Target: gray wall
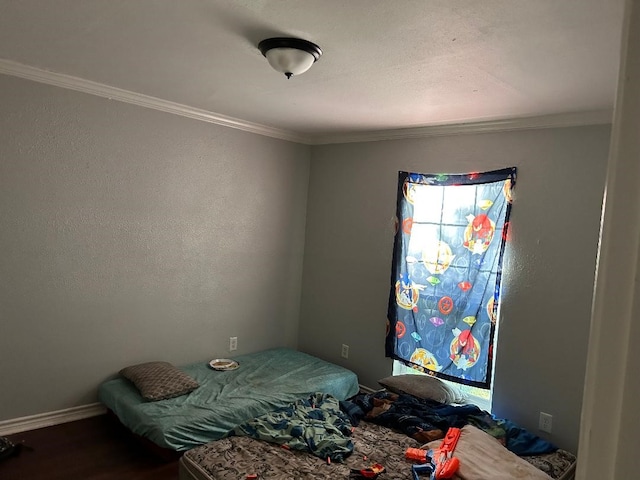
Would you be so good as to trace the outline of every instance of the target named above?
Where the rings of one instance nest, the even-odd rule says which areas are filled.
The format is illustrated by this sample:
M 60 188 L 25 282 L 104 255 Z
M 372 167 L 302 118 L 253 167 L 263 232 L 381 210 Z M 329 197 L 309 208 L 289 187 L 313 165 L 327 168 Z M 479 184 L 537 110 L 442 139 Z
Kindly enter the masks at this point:
M 517 166 L 519 170 L 511 221 L 511 239 L 507 252 L 495 374 L 493 413 L 510 419 L 537 432 L 539 410 L 553 414 L 553 435 L 547 437 L 575 453 L 577 446 L 601 206 L 609 141 L 609 126 L 596 126 L 414 139 L 314 147 L 311 162 L 299 345 L 301 349 L 354 369 L 365 386 L 378 387 L 376 380 L 391 373 L 391 360 L 384 358 L 383 348 L 392 250 L 397 170 L 459 173 Z M 341 343 L 350 344 L 349 360 L 340 359 Z
M 391 373 L 391 362 L 384 358 L 383 341 L 391 259 L 397 171 L 460 172 L 519 166 L 507 259 L 494 392 L 494 412 L 535 430 L 540 409 L 554 415 L 554 442 L 576 452 L 599 221 L 609 137 L 609 127 L 570 128 L 309 147 L 242 132 L 78 93 L 0 75 L 0 379 L 0 420 L 95 402 L 96 385 L 126 364 L 159 358 L 180 364 L 228 354 L 228 336 L 239 336 L 239 353 L 280 345 L 295 346 L 355 370 L 363 384 L 376 388 L 376 380 Z M 350 359 L 340 359 L 340 344 L 350 344 Z M 302 305 L 300 300 L 303 252 Z
M 228 354 L 229 335 L 239 336 L 238 354 L 278 345 L 297 346 L 297 340 L 310 148 L 58 88 L 0 75 L 0 416 L 3 420 L 95 402 L 96 386 L 126 364 L 157 359 L 183 364 Z

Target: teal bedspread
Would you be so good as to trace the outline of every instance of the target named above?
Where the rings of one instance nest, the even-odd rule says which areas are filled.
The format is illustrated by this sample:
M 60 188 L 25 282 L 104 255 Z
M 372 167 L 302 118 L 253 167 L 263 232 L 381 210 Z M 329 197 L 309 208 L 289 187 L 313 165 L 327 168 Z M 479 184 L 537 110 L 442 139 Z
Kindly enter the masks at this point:
M 131 383 L 123 377 L 107 381 L 99 387 L 98 396 L 100 401 L 117 415 L 121 422 L 134 433 L 150 440 L 159 446 L 179 451 L 184 451 L 210 441 L 222 438 L 241 423 L 287 405 L 314 392 L 328 393 L 341 401 L 358 393 L 358 382 L 356 374 L 344 368 L 307 354 L 286 348 L 278 348 L 260 352 L 232 357 L 241 365 L 237 370 L 220 372 L 210 368 L 207 361 L 180 368 L 199 382 L 200 387 L 185 396 L 153 402 L 146 402 Z

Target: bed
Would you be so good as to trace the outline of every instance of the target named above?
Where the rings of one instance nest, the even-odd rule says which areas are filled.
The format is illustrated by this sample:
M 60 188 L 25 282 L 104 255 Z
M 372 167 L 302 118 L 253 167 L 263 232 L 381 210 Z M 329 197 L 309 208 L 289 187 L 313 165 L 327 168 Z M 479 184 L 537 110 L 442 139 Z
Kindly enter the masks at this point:
M 259 480 L 317 480 L 329 478 L 348 479 L 352 468 L 357 470 L 369 467 L 375 462 L 384 465 L 385 471 L 379 480 L 412 480 L 411 463 L 405 460 L 404 453 L 408 447 L 416 448 L 422 446 L 419 442 L 401 433 L 386 427 L 363 421 L 353 432 L 354 452 L 342 463 L 328 463 L 317 457 L 301 451 L 295 451 L 248 437 L 231 437 L 209 443 L 186 452 L 179 460 L 179 480 L 231 480 L 246 479 L 250 475 L 256 475 Z M 556 480 L 568 480 L 573 477 L 575 466 L 575 455 L 562 450 L 549 454 L 525 457 L 521 460 L 534 467 L 542 474 Z M 465 461 L 461 459 L 461 466 L 465 466 Z M 495 470 L 499 469 L 500 465 L 494 465 Z M 462 479 L 471 479 L 463 476 Z
M 488 414 L 472 406 L 449 405 L 405 395 L 383 392 L 361 394 L 344 402 L 337 402 L 325 395 L 314 395 L 275 412 L 271 412 L 235 428 L 232 436 L 187 451 L 179 461 L 180 480 L 225 480 L 247 478 L 282 480 L 289 479 L 351 478 L 350 473 L 369 467 L 375 463 L 383 464 L 385 471 L 380 480 L 411 480 L 411 462 L 404 459 L 406 448 L 436 449 L 442 440 L 420 441 L 452 422 L 461 422 L 462 434 L 455 453 L 461 462 L 456 478 L 464 480 L 512 480 L 516 479 L 539 480 L 567 480 L 573 477 L 576 459 L 570 452 L 557 448 L 523 429 L 510 425 L 501 439 L 500 425 Z M 343 454 L 344 443 L 329 442 L 327 432 L 335 434 L 346 420 L 350 429 L 344 436 L 350 447 L 349 453 Z M 519 457 L 513 451 L 528 453 Z M 291 419 L 291 423 L 284 423 L 283 418 Z M 336 415 L 323 414 L 337 411 Z M 332 448 L 336 456 L 331 455 Z
M 106 381 L 98 388 L 98 398 L 130 431 L 164 450 L 182 452 L 225 436 L 234 427 L 246 420 L 287 405 L 313 392 L 324 392 L 342 400 L 355 395 L 359 389 L 357 376 L 349 370 L 305 353 L 286 348 L 277 348 L 233 357 L 239 363 L 239 369 L 227 371 L 216 371 L 205 361 L 179 368 L 200 385 L 187 394 L 157 401 L 147 401 L 132 382 L 121 377 Z

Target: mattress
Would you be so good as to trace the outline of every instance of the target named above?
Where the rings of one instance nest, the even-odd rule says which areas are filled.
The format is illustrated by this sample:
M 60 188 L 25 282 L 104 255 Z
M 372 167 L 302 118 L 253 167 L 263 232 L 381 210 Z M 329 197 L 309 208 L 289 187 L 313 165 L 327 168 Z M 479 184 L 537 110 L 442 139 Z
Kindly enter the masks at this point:
M 304 479 L 349 478 L 350 468 L 363 469 L 375 462 L 383 464 L 386 470 L 383 478 L 387 480 L 409 480 L 411 476 L 410 466 L 404 459 L 405 448 L 421 446 L 417 441 L 405 435 L 381 426 L 366 422 L 361 422 L 360 426 L 354 429 L 352 437 L 354 444 L 354 452 L 342 463 L 328 463 L 306 452 L 285 449 L 275 444 L 263 442 L 249 437 L 230 437 L 204 445 L 186 452 L 179 461 L 179 480 L 232 480 L 243 479 L 252 474 L 258 475 L 257 479 L 283 480 Z
M 411 463 L 404 458 L 405 450 L 410 447 L 417 448 L 421 446 L 416 440 L 386 427 L 367 422 L 362 422 L 354 430 L 352 437 L 354 450 L 344 463 L 329 463 L 306 452 L 289 450 L 274 444 L 261 441 L 248 437 L 230 437 L 203 445 L 186 452 L 179 460 L 179 480 L 234 480 L 246 478 L 250 475 L 257 475 L 257 479 L 282 480 L 312 480 L 330 478 L 349 478 L 351 469 L 361 469 L 369 467 L 374 463 L 381 463 L 385 468 L 384 476 L 379 477 L 388 480 L 412 480 Z M 568 480 L 572 478 L 575 467 L 575 456 L 563 450 L 533 457 L 521 457 L 555 480 Z
M 240 364 L 240 368 L 230 371 L 215 371 L 205 361 L 180 368 L 199 382 L 200 387 L 189 394 L 170 399 L 152 402 L 145 401 L 133 384 L 123 378 L 110 379 L 99 386 L 98 399 L 119 418 L 121 422 L 134 433 L 161 447 L 179 451 L 183 451 L 223 437 L 236 426 L 245 421 L 289 404 L 306 395 L 316 392 L 329 393 L 341 401 L 356 394 L 359 388 L 356 374 L 342 367 L 304 353 L 285 348 L 277 348 L 255 353 L 231 357 Z

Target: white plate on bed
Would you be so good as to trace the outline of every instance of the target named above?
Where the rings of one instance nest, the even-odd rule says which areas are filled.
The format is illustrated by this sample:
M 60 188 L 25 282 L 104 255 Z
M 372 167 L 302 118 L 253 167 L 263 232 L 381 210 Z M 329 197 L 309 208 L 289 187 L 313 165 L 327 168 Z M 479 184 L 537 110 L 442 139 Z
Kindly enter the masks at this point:
M 209 364 L 214 370 L 221 371 L 230 371 L 239 368 L 239 364 L 235 361 L 230 359 L 214 359 L 209 362 Z

